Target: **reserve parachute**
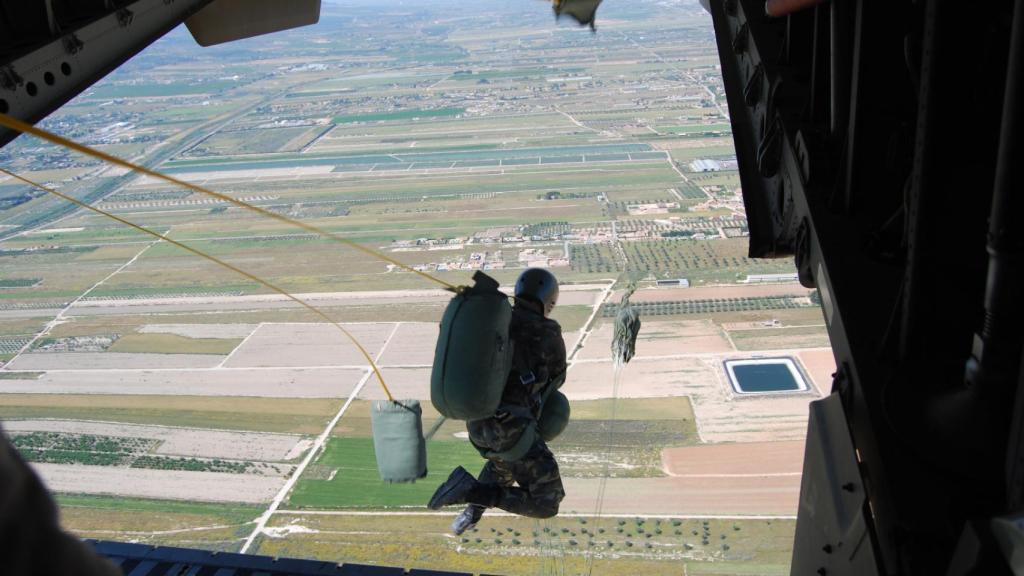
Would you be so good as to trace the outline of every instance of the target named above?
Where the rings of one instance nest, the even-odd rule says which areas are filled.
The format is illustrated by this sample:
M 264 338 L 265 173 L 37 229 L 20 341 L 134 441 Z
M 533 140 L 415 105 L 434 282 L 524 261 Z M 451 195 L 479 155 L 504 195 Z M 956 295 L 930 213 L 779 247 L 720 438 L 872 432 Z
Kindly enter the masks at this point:
M 566 428 L 570 418 L 570 403 L 564 394 L 557 390 L 550 393 L 543 403 L 536 431 L 545 442 L 550 442 L 557 438 Z
M 508 296 L 498 290 L 499 282 L 478 270 L 473 277 L 475 285 L 462 289 L 450 302 L 442 316 L 431 376 L 431 401 L 440 414 L 448 418 L 468 421 L 491 417 L 499 406 L 506 382 L 513 365 L 513 347 L 509 333 L 512 310 Z

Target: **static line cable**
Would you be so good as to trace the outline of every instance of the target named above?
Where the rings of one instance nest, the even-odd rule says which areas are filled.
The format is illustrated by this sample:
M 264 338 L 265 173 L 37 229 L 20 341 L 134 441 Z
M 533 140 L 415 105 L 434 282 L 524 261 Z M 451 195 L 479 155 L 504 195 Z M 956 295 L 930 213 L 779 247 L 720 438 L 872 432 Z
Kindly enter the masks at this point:
M 70 196 L 23 177 L 4 168 L 0 167 L 0 172 L 41 190 L 93 212 L 111 219 L 144 233 L 155 237 L 236 273 L 265 287 L 279 294 L 300 305 L 340 330 L 357 348 L 370 365 L 389 401 L 395 401 L 387 386 L 376 363 L 368 352 L 349 331 L 340 324 L 315 307 L 296 297 L 287 291 L 263 279 L 215 257 L 157 232 L 95 207 Z
M 380 252 L 317 226 L 294 219 L 265 209 L 235 198 L 128 161 L 23 122 L 6 114 L 0 113 L 0 125 L 15 131 L 32 135 L 49 142 L 133 171 L 186 188 L 194 192 L 212 197 L 259 214 L 322 236 L 356 249 L 376 258 L 421 276 L 443 286 L 449 291 L 460 292 L 460 288 L 441 279 L 407 265 Z

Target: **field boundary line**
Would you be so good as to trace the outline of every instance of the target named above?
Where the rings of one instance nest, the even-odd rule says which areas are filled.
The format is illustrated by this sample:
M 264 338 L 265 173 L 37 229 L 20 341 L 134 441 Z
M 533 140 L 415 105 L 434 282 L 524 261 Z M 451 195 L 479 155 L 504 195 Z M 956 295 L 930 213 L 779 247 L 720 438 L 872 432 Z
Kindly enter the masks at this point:
M 66 313 L 80 301 L 104 283 L 131 265 L 147 251 L 163 239 L 159 238 L 152 241 L 144 247 L 130 259 L 112 272 L 94 284 L 60 310 L 54 318 L 50 321 L 31 339 L 24 345 L 19 350 L 1 369 L 5 370 L 21 356 L 25 352 L 30 349 L 32 345 L 58 325 L 64 318 Z M 167 230 L 164 234 L 165 236 L 171 231 Z
M 802 472 L 778 472 L 774 473 L 723 473 L 717 474 L 713 473 L 701 474 L 676 474 L 668 473 L 671 478 L 758 478 L 781 477 L 798 477 L 802 476 Z
M 766 514 L 754 514 L 748 515 L 734 514 L 628 514 L 609 513 L 600 515 L 605 518 L 621 518 L 634 519 L 638 517 L 642 518 L 692 520 L 712 519 L 725 520 L 795 520 L 798 516 L 783 514 L 776 515 Z M 451 512 L 443 511 L 377 511 L 355 510 L 293 510 L 286 509 L 275 512 L 280 515 L 309 516 L 379 516 L 383 517 L 392 516 L 451 516 Z M 577 518 L 592 518 L 594 514 L 578 513 L 567 513 L 559 512 L 558 517 Z M 496 509 L 488 510 L 488 516 L 503 517 L 517 517 L 517 515 Z
M 713 352 L 700 352 L 676 354 L 654 355 L 637 355 L 632 358 L 631 362 L 638 360 L 644 361 L 671 360 L 677 360 L 699 358 L 725 358 L 739 354 L 778 355 L 794 355 L 802 352 L 832 350 L 832 347 L 809 347 L 806 348 L 768 349 L 760 350 L 744 350 Z M 599 363 L 612 362 L 611 358 L 585 358 L 573 360 L 577 363 Z
M 618 279 L 608 279 L 608 284 L 597 297 L 590 316 L 584 324 L 567 358 L 568 362 L 567 372 L 577 362 L 576 357 L 579 351 L 583 349 L 586 340 L 593 331 L 592 326 L 598 313 L 601 309 L 608 298 L 613 292 L 613 288 Z
M 223 369 L 226 363 L 233 357 L 235 353 L 243 347 L 255 333 L 263 327 L 264 323 L 261 322 L 235 347 L 230 351 L 214 369 Z
M 365 367 L 365 373 L 338 412 L 332 419 L 310 448 L 306 456 L 293 472 L 265 512 L 257 519 L 255 528 L 246 539 L 239 552 L 245 554 L 257 537 L 263 532 L 270 519 L 290 492 L 306 469 L 323 448 L 331 432 L 374 373 L 372 367 Z M 397 322 L 373 362 L 377 362 L 398 330 L 402 323 Z
M 242 367 L 222 367 L 212 366 L 208 367 L 150 368 L 88 368 L 78 369 L 70 368 L 66 369 L 60 368 L 56 369 L 42 368 L 11 369 L 6 371 L 13 373 L 24 372 L 43 372 L 59 374 L 64 373 L 93 373 L 104 372 L 119 373 L 142 372 L 175 372 L 258 371 L 262 370 L 271 371 L 286 371 L 293 370 L 297 371 L 318 370 L 345 370 L 360 371 L 365 369 L 366 364 L 358 365 L 351 365 L 260 366 Z M 421 369 L 430 368 L 431 364 L 413 365 L 400 365 L 378 364 L 379 367 L 395 369 Z M 161 353 L 138 353 L 156 355 Z M 195 356 L 209 356 L 207 355 L 195 354 Z
M 236 429 L 187 426 L 178 426 L 162 424 L 110 421 L 103 420 L 53 417 L 17 417 L 15 418 L 5 418 L 3 422 L 24 422 L 39 421 L 62 422 L 79 422 L 117 426 L 156 428 L 172 430 L 179 430 L 184 429 L 211 432 L 223 432 L 301 438 L 306 435 L 299 433 L 272 432 Z

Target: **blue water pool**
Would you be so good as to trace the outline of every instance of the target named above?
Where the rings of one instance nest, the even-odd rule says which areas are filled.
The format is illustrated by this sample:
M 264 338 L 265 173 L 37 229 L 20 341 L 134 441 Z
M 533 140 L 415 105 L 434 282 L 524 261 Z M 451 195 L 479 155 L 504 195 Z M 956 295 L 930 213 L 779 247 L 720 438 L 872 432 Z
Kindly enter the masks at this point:
M 780 358 L 762 358 L 725 361 L 725 368 L 732 387 L 738 394 L 765 394 L 807 391 L 809 387 L 801 371 L 794 360 L 788 357 Z

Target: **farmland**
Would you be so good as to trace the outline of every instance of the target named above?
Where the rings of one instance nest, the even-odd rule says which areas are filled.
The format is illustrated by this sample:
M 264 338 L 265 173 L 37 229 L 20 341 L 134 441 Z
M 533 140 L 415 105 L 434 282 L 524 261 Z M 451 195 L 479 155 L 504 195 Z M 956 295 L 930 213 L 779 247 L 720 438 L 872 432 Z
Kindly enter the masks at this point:
M 283 515 L 271 527 L 277 537 L 264 537 L 260 549 L 276 555 L 359 560 L 379 559 L 383 563 L 415 557 L 424 568 L 461 570 L 474 573 L 488 573 L 514 566 L 523 573 L 585 572 L 590 565 L 596 573 L 662 573 L 686 567 L 687 573 L 715 575 L 757 574 L 762 575 L 787 574 L 789 557 L 779 551 L 792 536 L 794 522 L 783 520 L 704 520 L 638 517 L 610 518 L 579 517 L 540 521 L 503 516 L 495 518 L 490 527 L 481 527 L 458 538 L 443 535 L 446 518 L 409 516 L 374 518 L 373 529 L 368 530 L 366 517 Z
M 58 497 L 64 525 L 79 536 L 236 551 L 286 556 L 485 573 L 787 574 L 810 403 L 829 391 L 834 367 L 817 295 L 783 275 L 794 273 L 792 261 L 747 258 L 748 229 L 710 21 L 696 3 L 637 2 L 602 5 L 597 34 L 553 22 L 545 5 L 498 4 L 473 12 L 450 0 L 389 6 L 345 0 L 325 4 L 317 26 L 208 49 L 197 48 L 185 30 L 176 30 L 42 122 L 45 128 L 364 246 L 363 251 L 201 193 L 129 173 L 24 137 L 0 151 L 1 165 L 208 254 L 294 294 L 323 314 L 306 310 L 262 284 L 97 214 L 75 210 L 29 187 L 0 179 L 0 414 L 7 436 Z M 377 476 L 369 407 L 386 395 L 362 352 L 324 316 L 339 323 L 366 349 L 394 397 L 420 400 L 426 428 L 439 419 L 428 392 L 439 320 L 451 295 L 424 275 L 458 286 L 483 270 L 508 289 L 527 267 L 548 267 L 562 284 L 553 318 L 561 324 L 570 366 L 563 390 L 571 402 L 571 423 L 552 444 L 566 490 L 560 516 L 542 522 L 490 511 L 475 531 L 456 538 L 446 532 L 455 510 L 427 512 L 423 503 L 456 464 L 476 472 L 484 461 L 466 439 L 464 422 L 444 421 L 428 443 L 428 477 L 414 484 L 386 485 Z M 811 384 L 807 392 L 740 398 L 727 385 L 723 361 L 767 354 L 790 357 Z M 630 280 L 639 283 L 632 300 L 643 321 L 634 360 L 616 373 L 609 352 L 621 291 Z

